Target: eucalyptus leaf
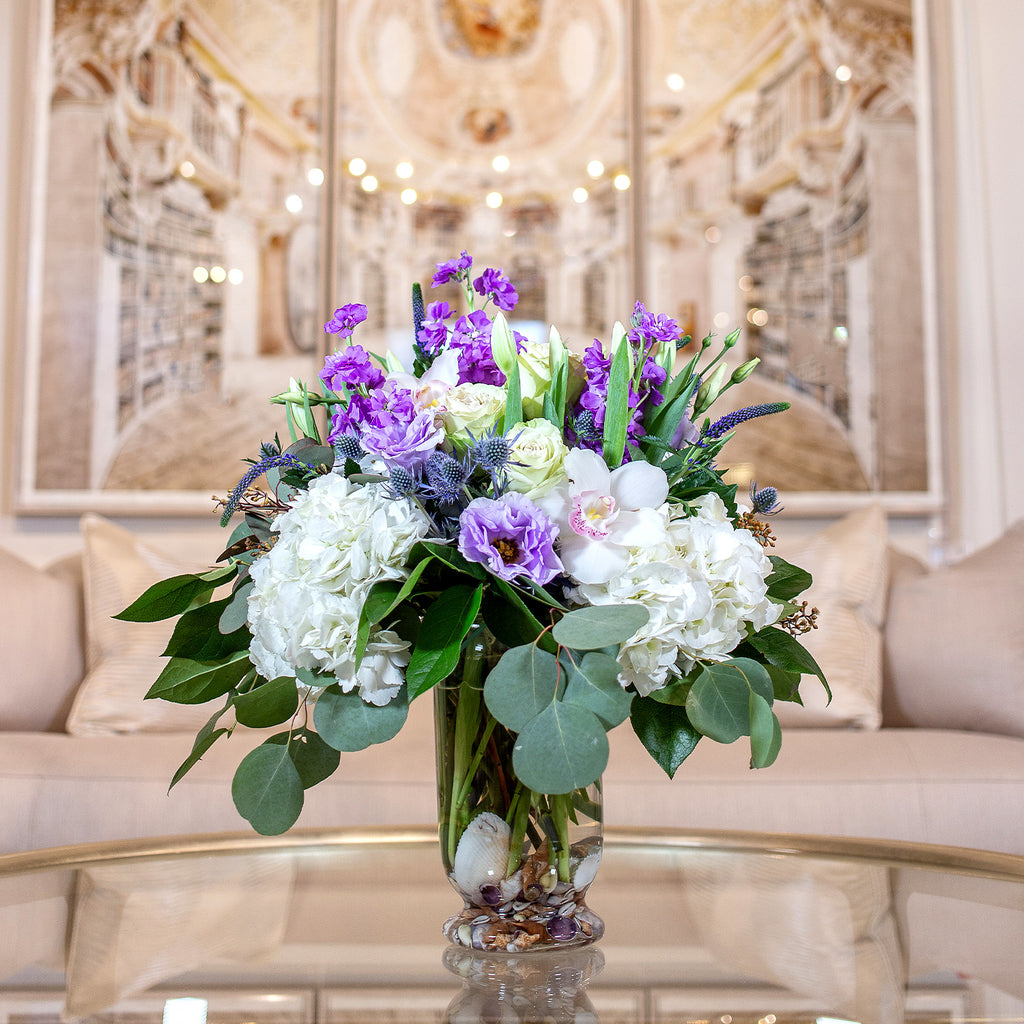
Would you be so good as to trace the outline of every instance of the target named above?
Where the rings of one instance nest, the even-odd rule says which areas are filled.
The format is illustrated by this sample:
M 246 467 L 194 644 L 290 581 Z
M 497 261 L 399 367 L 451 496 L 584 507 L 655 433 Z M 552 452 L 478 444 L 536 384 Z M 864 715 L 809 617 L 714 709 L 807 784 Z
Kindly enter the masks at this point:
M 587 606 L 565 614 L 553 628 L 553 637 L 560 645 L 578 650 L 596 650 L 628 640 L 648 622 L 649 614 L 645 608 L 638 604 L 600 605 Z
M 325 743 L 339 751 L 357 751 L 390 740 L 400 731 L 408 716 L 408 700 L 404 686 L 390 703 L 380 707 L 369 704 L 355 691 L 343 693 L 338 685 L 331 685 L 319 694 L 314 708 L 313 719 L 316 730 Z
M 629 717 L 633 695 L 625 690 L 618 680 L 619 666 L 615 659 L 603 653 L 589 651 L 578 664 L 570 662 L 571 667 L 565 692 L 562 699 L 566 703 L 582 706 L 593 712 L 602 722 L 607 730 L 613 728 Z
M 224 635 L 229 635 L 247 626 L 248 602 L 248 597 L 254 587 L 254 582 L 250 579 L 235 590 L 224 607 L 218 622 L 218 631 Z
M 275 734 L 266 740 L 265 744 L 285 745 L 291 759 L 297 770 L 304 789 L 308 789 L 323 781 L 336 771 L 340 764 L 341 752 L 327 744 L 316 732 L 303 727 L 295 730 Z
M 266 682 L 235 698 L 234 703 L 235 716 L 239 723 L 250 728 L 264 728 L 280 724 L 290 719 L 299 707 L 299 693 L 296 678 L 287 676 Z
M 765 768 L 774 762 L 780 750 L 782 737 L 779 722 L 768 702 L 757 693 L 751 692 L 749 698 L 751 768 Z
M 199 704 L 226 694 L 251 670 L 248 651 L 241 651 L 218 663 L 204 663 L 185 658 L 172 657 L 145 695 L 145 699 L 160 698 L 174 703 Z
M 750 659 L 741 658 L 706 666 L 694 683 L 687 698 L 686 709 L 690 722 L 701 733 L 718 742 L 731 743 L 741 736 L 750 734 L 750 693 L 757 693 L 769 703 L 773 700 L 773 688 L 770 676 L 761 664 Z
M 537 792 L 553 795 L 567 793 L 590 784 L 600 776 L 607 764 L 609 747 L 605 729 L 598 717 L 585 708 L 556 701 L 530 721 L 516 739 L 513 751 L 513 769 L 524 786 Z
M 417 642 L 411 653 L 406 675 L 410 701 L 450 675 L 458 663 L 462 642 L 472 626 L 479 610 L 484 586 L 473 587 L 458 585 L 447 589 L 425 611 Z
M 285 747 L 264 744 L 249 752 L 241 761 L 235 773 L 232 784 L 232 796 L 237 810 L 259 834 L 276 835 L 287 831 L 297 820 L 302 809 L 304 799 L 301 779 Z
M 484 686 L 484 698 L 488 709 L 501 724 L 514 732 L 519 732 L 555 699 L 559 678 L 558 661 L 553 655 L 530 644 L 507 650 L 488 674 Z
M 635 696 L 633 700 L 630 717 L 633 730 L 653 758 L 671 779 L 679 766 L 693 751 L 702 735 L 691 724 L 683 706 L 659 704 L 648 697 Z

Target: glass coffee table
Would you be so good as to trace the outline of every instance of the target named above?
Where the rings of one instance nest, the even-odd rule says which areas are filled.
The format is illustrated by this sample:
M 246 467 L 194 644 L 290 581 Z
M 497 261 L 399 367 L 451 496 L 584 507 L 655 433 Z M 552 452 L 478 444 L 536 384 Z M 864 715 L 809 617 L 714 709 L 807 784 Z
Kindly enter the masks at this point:
M 906 844 L 765 834 L 607 831 L 604 860 L 587 902 L 606 922 L 605 938 L 589 948 L 518 955 L 475 953 L 450 947 L 439 933 L 442 921 L 462 905 L 443 875 L 433 829 L 301 831 L 274 838 L 235 834 L 82 846 L 0 857 L 0 1024 L 54 1024 L 61 1020 L 178 1024 L 278 1024 L 435 1021 L 765 1022 L 1024 1021 L 1024 857 Z

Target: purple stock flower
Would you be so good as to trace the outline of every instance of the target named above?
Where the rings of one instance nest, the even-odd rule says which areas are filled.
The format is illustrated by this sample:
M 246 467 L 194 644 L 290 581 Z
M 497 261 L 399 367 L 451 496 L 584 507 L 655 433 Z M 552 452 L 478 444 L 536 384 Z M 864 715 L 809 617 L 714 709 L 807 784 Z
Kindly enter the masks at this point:
M 654 314 L 648 311 L 642 302 L 637 301 L 631 321 L 633 329 L 629 333 L 630 340 L 637 344 L 660 342 L 675 344 L 682 333 L 677 322 L 663 314 Z
M 357 325 L 367 320 L 367 308 L 365 304 L 357 303 L 350 303 L 336 309 L 332 318 L 324 326 L 325 333 L 339 334 L 342 338 L 349 337 Z
M 479 498 L 473 500 L 460 515 L 458 549 L 468 560 L 481 563 L 494 575 L 508 582 L 522 575 L 541 586 L 549 582 L 564 568 L 552 547 L 560 529 L 529 498 L 516 492 L 508 492 L 499 499 Z
M 387 381 L 384 386 L 364 398 L 355 395 L 346 413 L 337 413 L 332 420 L 331 444 L 336 435 L 354 431 L 365 452 L 382 459 L 388 466 L 397 466 L 412 472 L 426 461 L 444 439 L 444 429 L 437 426 L 432 412 L 418 410 L 414 402 L 412 392 L 397 386 L 394 381 Z
M 432 356 L 436 355 L 446 346 L 448 339 L 448 328 L 445 322 L 454 312 L 446 301 L 438 301 L 429 304 L 426 309 L 422 328 L 417 339 L 420 345 L 427 354 Z
M 472 283 L 476 292 L 482 296 L 492 298 L 498 309 L 504 312 L 509 312 L 513 310 L 519 297 L 509 279 L 501 269 L 488 268 Z
M 351 346 L 326 356 L 324 367 L 319 376 L 332 391 L 339 392 L 343 386 L 350 391 L 362 386 L 372 389 L 378 388 L 384 383 L 385 377 L 381 369 L 372 363 L 368 354 L 361 346 Z
M 486 383 L 500 386 L 506 382 L 505 376 L 494 361 L 491 346 L 492 323 L 484 311 L 479 310 L 459 318 L 453 328 L 450 344 L 458 353 L 459 378 L 458 383 Z
M 431 287 L 437 287 L 459 277 L 467 272 L 472 265 L 472 259 L 464 249 L 458 258 L 436 264 Z

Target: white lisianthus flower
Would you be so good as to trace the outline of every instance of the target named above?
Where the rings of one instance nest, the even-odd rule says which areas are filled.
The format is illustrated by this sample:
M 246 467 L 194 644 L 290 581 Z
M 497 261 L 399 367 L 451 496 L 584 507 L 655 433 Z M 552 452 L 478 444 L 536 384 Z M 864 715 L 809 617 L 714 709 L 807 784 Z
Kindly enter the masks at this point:
M 664 471 L 644 461 L 630 462 L 611 471 L 596 451 L 570 449 L 563 460 L 567 482 L 537 499 L 537 503 L 560 528 L 558 552 L 567 571 L 582 584 L 603 584 L 624 569 L 632 547 L 653 544 L 664 534 L 663 520 L 656 512 L 668 497 L 668 482 Z
M 511 490 L 521 493 L 534 500 L 547 493 L 558 484 L 565 484 L 566 476 L 563 464 L 567 449 L 562 439 L 562 431 L 546 419 L 534 419 L 525 423 L 514 436 L 510 451 L 510 461 L 506 471 L 507 486 Z
M 331 474 L 315 479 L 272 524 L 279 540 L 250 568 L 254 586 L 248 600 L 248 624 L 253 637 L 249 658 L 264 678 L 295 677 L 299 668 L 332 675 L 345 692 L 357 688 L 365 701 L 382 705 L 398 694 L 408 660 L 407 643 L 386 628 L 372 631 L 361 666 L 355 670 L 355 647 L 360 613 L 368 591 L 378 581 L 407 579 L 406 561 L 413 546 L 429 532 L 429 522 L 424 514 L 404 501 L 391 499 L 377 486 L 359 487 L 340 475 Z
M 698 514 L 691 516 L 667 503 L 659 511 L 664 529 L 660 539 L 630 547 L 626 565 L 611 579 L 600 584 L 584 584 L 579 591 L 592 604 L 640 603 L 649 613 L 649 621 L 622 646 L 619 657 L 621 684 L 634 686 L 642 696 L 659 689 L 691 669 L 697 661 L 725 661 L 751 628 L 757 631 L 778 620 L 785 608 L 767 598 L 767 578 L 773 566 L 756 538 L 747 530 L 733 528 L 720 496 L 711 492 L 692 503 Z
M 471 434 L 478 438 L 491 428 L 504 413 L 506 400 L 505 388 L 495 385 L 471 382 L 459 385 L 448 391 L 443 400 L 445 407 L 443 422 L 449 439 L 456 442 L 469 443 Z

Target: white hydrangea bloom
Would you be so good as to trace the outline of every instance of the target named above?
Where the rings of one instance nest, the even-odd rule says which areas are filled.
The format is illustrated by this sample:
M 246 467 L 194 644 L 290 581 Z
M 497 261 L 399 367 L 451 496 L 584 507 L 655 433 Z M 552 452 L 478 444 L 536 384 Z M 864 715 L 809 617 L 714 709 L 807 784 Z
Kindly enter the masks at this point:
M 658 511 L 664 524 L 664 534 L 645 546 L 629 549 L 626 567 L 606 583 L 581 586 L 581 593 L 591 604 L 641 603 L 649 612 L 649 621 L 620 649 L 620 682 L 625 686 L 631 684 L 645 696 L 691 669 L 697 661 L 724 661 L 747 634 L 748 622 L 756 631 L 778 620 L 784 607 L 768 600 L 766 579 L 773 565 L 752 533 L 732 527 L 721 498 L 712 492 L 693 503 L 699 512 L 690 517 L 666 503 Z
M 341 475 L 331 474 L 315 479 L 272 524 L 279 537 L 273 548 L 250 568 L 254 586 L 248 601 L 248 624 L 253 637 L 249 658 L 264 678 L 294 677 L 301 668 L 333 674 L 345 692 L 357 689 L 365 701 L 381 706 L 395 697 L 402 683 L 404 666 L 408 663 L 408 644 L 388 629 L 376 629 L 371 634 L 361 666 L 355 671 L 355 645 L 360 613 L 369 589 L 382 580 L 404 580 L 407 576 L 405 563 L 413 546 L 427 535 L 429 523 L 425 515 L 405 501 L 391 499 L 374 486 L 359 487 Z

